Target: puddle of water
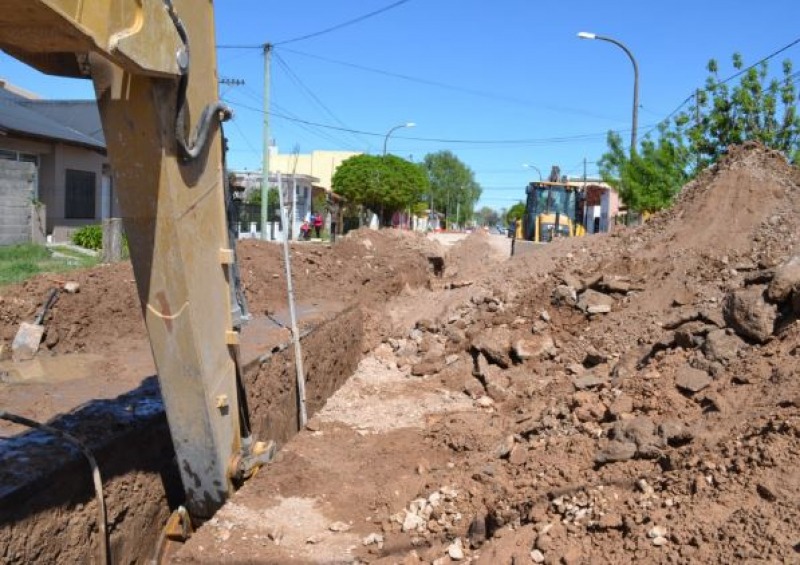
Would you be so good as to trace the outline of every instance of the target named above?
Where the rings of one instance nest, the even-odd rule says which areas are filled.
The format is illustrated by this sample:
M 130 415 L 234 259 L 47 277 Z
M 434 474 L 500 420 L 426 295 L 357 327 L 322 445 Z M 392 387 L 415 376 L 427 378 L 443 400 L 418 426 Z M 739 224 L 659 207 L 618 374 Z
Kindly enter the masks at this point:
M 83 379 L 97 374 L 103 358 L 98 355 L 79 353 L 49 357 L 37 357 L 28 361 L 18 362 L 8 361 L 0 362 L 0 382 L 8 384 L 45 384 L 66 382 Z

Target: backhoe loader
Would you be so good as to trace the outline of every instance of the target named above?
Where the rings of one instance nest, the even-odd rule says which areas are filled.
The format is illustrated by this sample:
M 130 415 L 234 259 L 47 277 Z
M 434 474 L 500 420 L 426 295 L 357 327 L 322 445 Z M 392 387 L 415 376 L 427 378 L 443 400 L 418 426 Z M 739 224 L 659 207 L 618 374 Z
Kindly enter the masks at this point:
M 155 363 L 190 515 L 196 520 L 208 519 L 252 472 L 275 453 L 270 443 L 256 442 L 251 433 L 239 359 L 239 330 L 248 313 L 239 287 L 234 238 L 228 226 L 226 184 L 221 125 L 231 114 L 218 95 L 213 2 L 209 0 L 0 0 L 0 49 L 45 73 L 93 80 L 141 305 Z

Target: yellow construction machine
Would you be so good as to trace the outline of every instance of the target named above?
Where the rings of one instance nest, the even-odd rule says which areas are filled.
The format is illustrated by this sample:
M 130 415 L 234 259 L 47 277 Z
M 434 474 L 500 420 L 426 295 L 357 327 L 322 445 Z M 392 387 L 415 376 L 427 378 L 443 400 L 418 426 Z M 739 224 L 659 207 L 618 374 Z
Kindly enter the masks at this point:
M 549 181 L 530 182 L 526 188 L 526 200 L 525 211 L 522 222 L 520 238 L 538 243 L 546 243 L 561 237 L 572 237 L 585 235 L 585 228 L 582 223 L 582 215 L 583 200 L 580 188 L 560 179 L 556 166 Z
M 252 471 L 272 457 L 273 448 L 252 438 L 239 360 L 239 329 L 247 314 L 238 279 L 234 237 L 227 223 L 228 202 L 221 125 L 231 113 L 219 99 L 214 32 L 214 10 L 212 0 L 0 0 L 0 49 L 45 73 L 93 80 L 137 286 L 190 514 L 200 520 L 209 518 Z

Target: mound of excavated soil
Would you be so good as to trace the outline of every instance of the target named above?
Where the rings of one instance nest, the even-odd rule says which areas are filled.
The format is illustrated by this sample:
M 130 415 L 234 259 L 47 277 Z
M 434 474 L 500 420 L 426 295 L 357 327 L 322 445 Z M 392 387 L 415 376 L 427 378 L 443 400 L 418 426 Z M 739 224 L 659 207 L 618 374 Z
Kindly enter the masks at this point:
M 62 293 L 46 320 L 45 348 L 57 354 L 73 352 L 104 353 L 108 347 L 126 341 L 145 340 L 146 336 L 132 270 L 128 262 L 60 275 L 41 275 L 21 284 L 0 288 L 0 321 L 3 341 L 10 343 L 21 321 L 32 321 L 51 287 L 60 285 L 67 277 L 81 284 L 77 294 Z M 359 302 L 367 308 L 382 303 L 405 288 L 426 285 L 432 270 L 428 257 L 441 255 L 441 248 L 421 235 L 407 232 L 358 230 L 345 236 L 334 246 L 302 243 L 292 245 L 294 285 L 298 302 L 338 302 L 344 305 Z M 251 311 L 257 314 L 286 311 L 287 299 L 282 249 L 279 245 L 252 240 L 240 241 L 239 254 L 243 283 Z
M 446 344 L 446 352 L 469 352 L 475 362 L 473 375 L 442 370 L 443 381 L 474 396 L 488 395 L 494 402 L 491 413 L 453 415 L 433 426 L 430 442 L 452 449 L 456 469 L 437 480 L 467 494 L 458 507 L 466 522 L 443 533 L 422 527 L 427 549 L 418 552 L 426 562 L 442 556 L 454 536 L 472 542 L 468 553 L 483 563 L 539 562 L 566 563 L 793 561 L 800 559 L 800 538 L 796 526 L 800 517 L 800 347 L 800 276 L 787 261 L 799 250 L 800 174 L 779 156 L 754 144 L 733 149 L 719 165 L 685 188 L 676 206 L 640 229 L 549 246 L 540 255 L 511 260 L 505 278 L 488 278 L 489 296 L 477 295 L 424 328 Z M 389 525 L 389 533 L 399 535 L 399 526 Z

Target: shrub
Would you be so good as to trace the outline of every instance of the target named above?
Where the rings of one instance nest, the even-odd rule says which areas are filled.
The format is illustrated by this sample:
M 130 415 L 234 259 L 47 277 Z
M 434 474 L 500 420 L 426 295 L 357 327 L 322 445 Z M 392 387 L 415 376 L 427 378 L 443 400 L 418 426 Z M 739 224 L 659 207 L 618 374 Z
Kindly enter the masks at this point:
M 71 238 L 74 244 L 87 249 L 96 250 L 101 250 L 102 248 L 103 230 L 101 225 L 87 225 L 74 232 Z

